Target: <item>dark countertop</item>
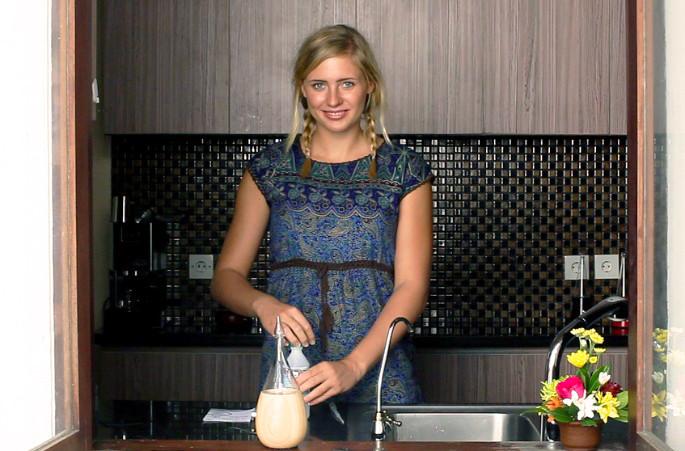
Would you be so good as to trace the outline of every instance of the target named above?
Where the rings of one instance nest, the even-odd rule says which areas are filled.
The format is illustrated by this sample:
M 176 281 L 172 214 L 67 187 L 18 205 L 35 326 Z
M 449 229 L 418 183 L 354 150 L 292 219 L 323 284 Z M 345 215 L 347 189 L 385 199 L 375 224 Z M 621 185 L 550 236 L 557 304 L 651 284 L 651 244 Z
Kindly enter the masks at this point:
M 96 411 L 95 449 L 126 449 L 135 450 L 190 449 L 259 450 L 266 449 L 258 443 L 249 423 L 203 423 L 202 419 L 210 408 L 243 409 L 254 407 L 253 403 L 172 401 L 114 401 L 110 402 L 100 402 Z M 374 406 L 346 405 L 341 403 L 337 408 L 347 424 L 343 425 L 335 421 L 327 405 L 312 406 L 309 424 L 309 434 L 299 450 L 373 450 L 373 442 L 369 440 Z M 387 451 L 400 450 L 519 450 L 523 451 L 544 449 L 549 450 L 563 449 L 559 443 L 537 442 L 519 442 L 487 443 L 465 442 L 461 444 L 450 442 L 387 442 L 383 444 Z M 625 449 L 625 445 L 606 436 L 600 451 L 615 451 Z
M 99 332 L 95 334 L 94 341 L 96 345 L 108 347 L 124 346 L 177 347 L 204 347 L 261 346 L 263 339 L 261 335 L 244 334 L 188 335 L 155 333 L 145 334 L 117 335 L 112 336 Z M 413 340 L 417 348 L 438 348 L 442 347 L 471 348 L 514 347 L 548 347 L 554 337 L 482 336 L 443 337 L 427 336 L 413 336 Z M 609 336 L 606 340 L 605 347 L 627 347 L 627 337 Z

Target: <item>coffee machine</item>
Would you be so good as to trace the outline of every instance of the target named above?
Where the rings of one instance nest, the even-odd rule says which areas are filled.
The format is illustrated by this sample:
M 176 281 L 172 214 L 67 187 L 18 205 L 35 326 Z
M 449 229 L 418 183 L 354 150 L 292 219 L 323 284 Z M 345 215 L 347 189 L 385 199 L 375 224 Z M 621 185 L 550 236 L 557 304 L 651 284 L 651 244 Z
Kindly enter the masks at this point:
M 104 317 L 104 327 L 106 335 L 139 334 L 153 333 L 160 328 L 160 313 L 163 305 L 165 289 L 166 250 L 167 238 L 165 223 L 154 220 L 154 211 L 149 208 L 135 216 L 126 196 L 114 196 L 112 207 L 113 264 L 110 273 L 110 296 L 105 304 Z

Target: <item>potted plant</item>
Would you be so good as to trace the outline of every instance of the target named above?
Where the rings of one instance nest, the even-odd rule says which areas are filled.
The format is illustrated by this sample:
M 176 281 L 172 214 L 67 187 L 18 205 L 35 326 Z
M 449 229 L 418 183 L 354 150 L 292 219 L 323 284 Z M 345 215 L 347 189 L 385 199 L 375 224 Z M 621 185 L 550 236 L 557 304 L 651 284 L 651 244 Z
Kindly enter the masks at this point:
M 572 329 L 571 334 L 578 338 L 580 343 L 579 349 L 567 356 L 568 361 L 577 369 L 575 375 L 566 375 L 551 381 L 543 381 L 540 393 L 542 403 L 533 410 L 542 415 L 547 415 L 547 422 L 559 424 L 561 441 L 567 450 L 589 450 L 597 448 L 601 440 L 601 427 L 611 419 L 623 422 L 628 422 L 628 392 L 623 390 L 621 386 L 611 378 L 611 367 L 600 363 L 601 356 L 607 350 L 597 345 L 604 344 L 604 338 L 593 329 Z

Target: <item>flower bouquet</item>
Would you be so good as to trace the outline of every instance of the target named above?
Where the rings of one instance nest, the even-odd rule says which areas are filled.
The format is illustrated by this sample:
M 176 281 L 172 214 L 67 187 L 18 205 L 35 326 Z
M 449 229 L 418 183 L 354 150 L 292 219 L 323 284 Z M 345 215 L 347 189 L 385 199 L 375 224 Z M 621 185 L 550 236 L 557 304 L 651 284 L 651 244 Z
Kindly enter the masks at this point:
M 666 378 L 667 372 L 667 364 L 669 360 L 668 343 L 669 330 L 661 328 L 656 328 L 653 332 L 653 349 L 654 353 L 653 357 L 652 390 L 652 417 L 657 419 L 662 423 L 666 420 L 668 411 L 667 398 L 674 399 L 673 395 L 669 395 L 666 389 L 668 386 Z M 678 328 L 675 332 L 681 332 Z M 659 425 L 660 429 L 663 425 Z
M 568 355 L 567 359 L 577 370 L 575 375 L 567 375 L 551 381 L 543 381 L 540 393 L 542 404 L 533 409 L 541 415 L 547 415 L 547 422 L 563 425 L 568 424 L 583 427 L 592 427 L 597 430 L 610 419 L 624 422 L 628 422 L 628 392 L 611 378 L 611 370 L 609 366 L 600 364 L 600 357 L 607 349 L 598 346 L 604 343 L 604 338 L 593 329 L 577 328 L 570 333 L 579 339 L 580 345 L 578 350 Z M 564 428 L 562 427 L 562 441 L 564 441 Z

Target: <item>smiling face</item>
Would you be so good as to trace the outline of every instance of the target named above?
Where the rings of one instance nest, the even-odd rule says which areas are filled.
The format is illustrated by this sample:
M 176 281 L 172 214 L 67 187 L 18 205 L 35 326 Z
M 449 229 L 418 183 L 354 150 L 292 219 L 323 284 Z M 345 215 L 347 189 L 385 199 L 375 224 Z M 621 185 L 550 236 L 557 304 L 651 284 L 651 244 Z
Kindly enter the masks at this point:
M 343 134 L 360 131 L 360 121 L 363 111 L 367 94 L 371 92 L 372 88 L 366 81 L 362 73 L 349 55 L 342 55 L 329 58 L 322 62 L 308 74 L 302 85 L 302 93 L 307 99 L 309 110 L 317 125 L 318 130 L 336 134 Z

